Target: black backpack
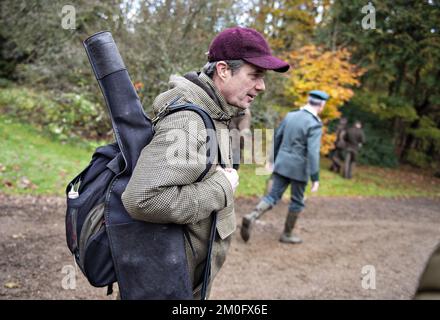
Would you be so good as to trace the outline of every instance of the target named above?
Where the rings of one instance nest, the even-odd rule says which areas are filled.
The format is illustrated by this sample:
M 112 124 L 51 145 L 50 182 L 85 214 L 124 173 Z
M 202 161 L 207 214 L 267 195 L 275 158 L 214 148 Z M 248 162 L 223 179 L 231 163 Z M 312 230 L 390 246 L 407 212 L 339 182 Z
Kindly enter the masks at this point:
M 92 285 L 98 287 L 108 286 L 108 294 L 112 292 L 112 284 L 117 281 L 122 299 L 193 299 L 185 250 L 184 237 L 188 235 L 184 226 L 175 224 L 154 224 L 132 219 L 126 211 L 121 200 L 121 196 L 128 182 L 141 151 L 151 140 L 154 134 L 153 123 L 145 114 L 110 32 L 100 32 L 84 40 L 84 45 L 94 72 L 104 96 L 112 122 L 116 142 L 97 148 L 89 165 L 69 183 L 66 189 L 67 202 L 66 225 L 67 244 L 81 270 Z M 172 103 L 163 110 L 155 121 L 175 112 L 186 110 L 194 111 L 201 116 L 207 129 L 207 166 L 196 182 L 201 181 L 210 168 L 218 151 L 214 123 L 208 114 L 196 105 Z M 202 289 L 202 299 L 205 299 L 210 270 L 210 260 L 212 245 L 216 232 L 216 212 L 212 213 L 211 240 L 209 244 Z

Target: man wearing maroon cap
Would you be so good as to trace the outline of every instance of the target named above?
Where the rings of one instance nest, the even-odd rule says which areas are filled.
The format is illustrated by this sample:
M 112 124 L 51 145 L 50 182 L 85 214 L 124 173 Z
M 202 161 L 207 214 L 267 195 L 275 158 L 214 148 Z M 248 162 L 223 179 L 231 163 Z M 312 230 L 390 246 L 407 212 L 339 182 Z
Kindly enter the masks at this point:
M 156 122 L 154 139 L 143 149 L 134 173 L 122 197 L 125 208 L 133 217 L 153 223 L 170 223 L 185 224 L 186 231 L 185 247 L 194 298 L 200 298 L 204 269 L 208 251 L 209 235 L 212 222 L 210 216 L 213 211 L 217 212 L 216 235 L 211 254 L 211 273 L 209 289 L 216 274 L 223 264 L 236 226 L 233 195 L 238 185 L 238 174 L 232 167 L 232 159 L 230 141 L 228 133 L 228 125 L 232 118 L 238 116 L 251 105 L 257 95 L 265 90 L 264 76 L 267 69 L 285 73 L 290 68 L 287 63 L 273 56 L 266 41 L 260 33 L 250 28 L 235 27 L 224 30 L 215 37 L 209 46 L 208 61 L 201 72 L 191 72 L 183 76 L 171 76 L 170 81 L 170 89 L 158 96 L 154 101 L 153 108 L 156 114 L 173 104 L 190 103 L 197 105 L 208 113 L 214 121 L 220 154 L 225 167 L 213 166 L 200 182 L 195 182 L 206 168 L 206 163 L 186 163 L 187 154 L 206 154 L 206 133 L 204 124 L 200 116 L 191 111 L 183 111 L 171 114 Z M 198 143 L 189 143 L 184 153 L 177 152 L 178 162 L 174 157 L 172 162 L 167 158 L 173 145 L 170 133 L 177 130 L 184 133 L 183 141 L 194 141 Z
M 261 69 L 272 70 L 279 72 L 288 72 L 289 64 L 271 55 L 271 51 L 266 41 L 260 33 L 252 29 L 248 28 L 235 27 L 222 31 L 212 42 L 208 54 L 208 59 L 211 63 L 212 61 L 231 60 L 236 60 L 241 59 L 248 63 Z

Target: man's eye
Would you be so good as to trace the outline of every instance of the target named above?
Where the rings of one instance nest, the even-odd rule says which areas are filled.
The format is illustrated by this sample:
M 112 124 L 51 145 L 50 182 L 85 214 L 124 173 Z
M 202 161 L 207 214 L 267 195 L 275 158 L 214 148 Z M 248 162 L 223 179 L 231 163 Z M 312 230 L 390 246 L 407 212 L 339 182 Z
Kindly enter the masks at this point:
M 256 80 L 257 79 L 264 79 L 264 75 L 262 74 L 252 74 L 252 76 L 251 74 L 252 78 Z

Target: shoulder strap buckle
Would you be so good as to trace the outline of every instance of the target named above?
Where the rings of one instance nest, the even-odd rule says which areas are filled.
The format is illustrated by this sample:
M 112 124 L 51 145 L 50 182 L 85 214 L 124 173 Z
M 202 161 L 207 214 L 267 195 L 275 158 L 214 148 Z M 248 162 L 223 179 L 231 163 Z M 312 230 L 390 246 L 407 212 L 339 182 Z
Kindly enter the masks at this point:
M 167 115 L 169 111 L 169 107 L 175 104 L 175 103 L 182 97 L 178 96 L 170 102 L 166 104 L 161 108 L 157 114 L 152 120 L 153 125 L 154 125 L 162 118 Z

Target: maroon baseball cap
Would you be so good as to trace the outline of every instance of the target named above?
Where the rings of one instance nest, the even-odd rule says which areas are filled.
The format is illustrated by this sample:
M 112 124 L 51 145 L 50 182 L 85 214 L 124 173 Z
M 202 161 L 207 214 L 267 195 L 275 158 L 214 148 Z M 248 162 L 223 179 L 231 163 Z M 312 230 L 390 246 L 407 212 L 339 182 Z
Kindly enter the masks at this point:
M 290 68 L 289 64 L 284 61 L 273 56 L 267 42 L 261 34 L 254 29 L 241 27 L 235 27 L 222 30 L 213 40 L 210 45 L 208 53 L 208 61 L 211 62 L 223 60 L 237 60 L 241 59 L 251 64 L 261 68 L 278 72 L 286 72 Z

